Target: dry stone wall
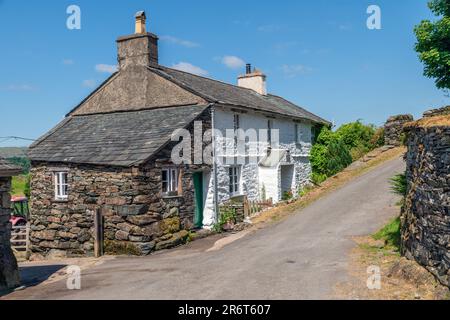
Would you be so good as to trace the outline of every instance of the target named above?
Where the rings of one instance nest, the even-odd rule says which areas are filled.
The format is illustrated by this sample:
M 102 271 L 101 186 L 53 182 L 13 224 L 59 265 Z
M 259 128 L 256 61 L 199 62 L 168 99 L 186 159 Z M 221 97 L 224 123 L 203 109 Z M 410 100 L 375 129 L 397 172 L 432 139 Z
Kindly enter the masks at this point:
M 410 259 L 414 259 L 429 270 L 446 286 L 450 286 L 450 115 L 436 111 L 430 113 L 426 113 L 424 118 L 420 121 L 411 123 L 406 126 L 407 142 L 408 151 L 406 155 L 408 191 L 405 208 L 402 214 L 402 253 Z
M 17 265 L 17 263 L 10 246 L 10 236 L 11 224 L 9 223 L 10 217 L 10 195 L 9 193 L 11 185 L 11 178 L 7 177 L 0 177 L 0 292 L 17 287 L 20 283 L 19 275 Z
M 400 146 L 402 143 L 403 128 L 405 124 L 413 120 L 413 115 L 396 115 L 398 116 L 393 116 L 388 119 L 384 127 L 385 129 L 385 145 Z

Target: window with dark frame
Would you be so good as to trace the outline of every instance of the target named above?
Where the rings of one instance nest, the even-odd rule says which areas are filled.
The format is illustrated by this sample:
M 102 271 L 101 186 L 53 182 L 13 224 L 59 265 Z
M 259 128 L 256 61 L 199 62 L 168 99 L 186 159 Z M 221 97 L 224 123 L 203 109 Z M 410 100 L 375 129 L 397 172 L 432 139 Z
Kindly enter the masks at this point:
M 240 167 L 238 166 L 231 166 L 233 167 L 229 167 L 229 191 L 231 196 L 240 194 Z
M 273 120 L 271 119 L 269 119 L 267 124 L 268 128 L 268 142 L 270 146 L 272 142 L 272 134 L 273 124 Z
M 68 172 L 55 172 L 54 175 L 55 196 L 55 200 L 59 200 L 63 201 L 68 199 Z
M 178 177 L 179 179 L 178 170 L 175 168 L 168 168 L 162 170 L 162 193 L 168 195 L 173 194 L 177 194 L 178 192 Z
M 239 114 L 234 114 L 233 122 L 234 128 L 234 143 L 235 149 L 237 148 L 238 144 L 238 131 L 240 128 L 240 118 Z
M 311 143 L 314 144 L 316 143 L 316 128 L 315 126 L 311 126 Z

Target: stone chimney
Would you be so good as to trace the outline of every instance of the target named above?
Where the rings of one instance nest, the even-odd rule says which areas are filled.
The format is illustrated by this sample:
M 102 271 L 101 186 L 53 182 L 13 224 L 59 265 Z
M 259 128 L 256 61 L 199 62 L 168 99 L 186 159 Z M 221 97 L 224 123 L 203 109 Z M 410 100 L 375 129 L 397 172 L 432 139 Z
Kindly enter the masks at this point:
M 146 32 L 146 15 L 144 11 L 138 11 L 135 16 L 135 34 L 120 37 L 116 40 L 118 47 L 118 55 L 119 69 L 123 69 L 129 66 L 134 66 L 138 65 L 143 66 L 153 66 L 158 65 L 158 37 L 154 34 Z
M 251 65 L 247 63 L 246 68 L 246 74 L 238 77 L 238 86 L 241 87 L 251 89 L 258 93 L 262 95 L 267 95 L 266 80 L 266 76 L 260 71 L 256 69 L 252 70 Z

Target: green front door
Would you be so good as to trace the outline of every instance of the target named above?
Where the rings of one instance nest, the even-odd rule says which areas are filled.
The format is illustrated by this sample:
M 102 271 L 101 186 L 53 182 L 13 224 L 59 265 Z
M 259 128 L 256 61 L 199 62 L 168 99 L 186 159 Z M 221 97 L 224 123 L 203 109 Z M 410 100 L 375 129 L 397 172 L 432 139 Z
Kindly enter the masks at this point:
M 194 173 L 193 178 L 195 193 L 195 209 L 194 224 L 196 228 L 202 228 L 203 226 L 203 204 L 204 206 L 203 197 L 203 173 L 201 172 L 197 172 L 199 173 Z

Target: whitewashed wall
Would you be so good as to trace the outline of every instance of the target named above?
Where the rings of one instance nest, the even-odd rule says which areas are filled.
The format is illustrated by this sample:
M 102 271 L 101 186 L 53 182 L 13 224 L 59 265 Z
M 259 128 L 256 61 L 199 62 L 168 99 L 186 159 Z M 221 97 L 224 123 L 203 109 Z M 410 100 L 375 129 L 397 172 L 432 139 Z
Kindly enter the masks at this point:
M 311 148 L 311 123 L 306 122 L 302 123 L 298 123 L 298 129 L 301 134 L 301 140 L 299 144 L 296 143 L 295 123 L 291 120 L 283 118 L 273 119 L 273 129 L 278 129 L 279 133 L 280 149 L 290 150 L 291 156 L 290 164 L 293 164 L 295 168 L 293 190 L 295 194 L 308 182 L 311 174 L 311 167 L 309 163 L 309 155 Z M 261 192 L 263 183 L 266 187 L 266 198 L 272 197 L 275 201 L 281 200 L 280 168 L 261 168 L 254 164 L 250 165 L 243 165 L 241 169 L 241 189 L 242 193 L 247 195 L 250 200 L 259 200 L 262 196 Z M 233 129 L 234 125 L 234 112 L 227 110 L 217 108 L 215 115 L 215 128 L 222 132 L 223 137 L 216 140 L 216 146 L 223 148 L 218 148 L 217 154 L 224 150 L 226 146 L 231 147 L 234 145 L 234 139 L 226 139 L 226 129 Z M 245 131 L 249 129 L 267 129 L 267 124 L 268 118 L 260 114 L 254 113 L 238 114 L 240 115 L 240 128 Z M 218 194 L 219 202 L 224 202 L 230 198 L 229 187 L 228 166 L 225 164 L 218 166 Z

